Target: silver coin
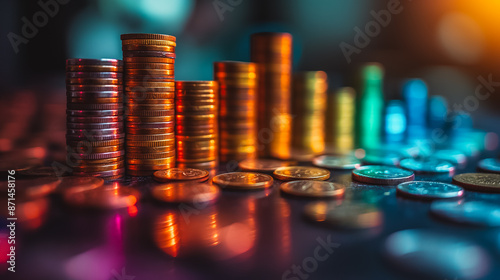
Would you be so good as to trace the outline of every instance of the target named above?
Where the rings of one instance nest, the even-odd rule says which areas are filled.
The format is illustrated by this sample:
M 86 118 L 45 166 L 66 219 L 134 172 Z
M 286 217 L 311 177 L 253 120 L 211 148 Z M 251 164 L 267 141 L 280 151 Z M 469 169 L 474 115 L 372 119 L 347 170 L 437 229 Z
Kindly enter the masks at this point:
M 335 197 L 342 196 L 345 191 L 345 186 L 341 184 L 337 183 L 323 181 L 301 180 L 297 180 L 284 183 L 280 185 L 281 190 L 289 194 L 300 196 L 313 197 Z
M 414 181 L 402 183 L 397 186 L 397 192 L 406 195 L 414 197 L 431 199 L 450 198 L 459 197 L 464 194 L 464 189 L 458 186 L 450 184 L 438 182 L 422 181 Z
M 476 279 L 485 276 L 490 270 L 492 263 L 491 256 L 482 248 L 478 245 L 467 240 L 453 236 L 428 230 L 412 229 L 397 232 L 390 235 L 386 240 L 384 245 L 386 255 L 393 264 L 412 273 L 417 273 L 423 276 L 422 279 Z
M 478 169 L 483 172 L 494 173 L 499 173 L 500 175 L 500 160 L 492 158 L 487 158 L 489 159 L 484 159 L 479 162 L 478 165 Z
M 432 203 L 430 209 L 432 214 L 447 220 L 463 224 L 479 226 L 486 226 L 495 227 L 500 226 L 500 205 L 479 201 L 458 202 L 442 201 L 439 201 Z
M 421 159 L 407 158 L 400 161 L 399 165 L 403 168 L 413 171 L 417 173 L 452 173 L 455 171 L 455 167 L 452 163 L 445 161 L 431 158 Z
M 361 163 L 358 159 L 354 157 L 344 156 L 337 156 L 323 155 L 317 157 L 313 159 L 312 163 L 316 166 L 325 168 L 334 169 L 355 169 L 359 167 L 360 167 Z
M 399 168 L 388 166 L 384 166 L 371 165 L 367 166 L 364 166 L 352 171 L 352 178 L 357 181 L 370 184 L 383 185 L 396 185 L 401 183 L 410 181 L 414 180 L 414 173 L 410 171 Z

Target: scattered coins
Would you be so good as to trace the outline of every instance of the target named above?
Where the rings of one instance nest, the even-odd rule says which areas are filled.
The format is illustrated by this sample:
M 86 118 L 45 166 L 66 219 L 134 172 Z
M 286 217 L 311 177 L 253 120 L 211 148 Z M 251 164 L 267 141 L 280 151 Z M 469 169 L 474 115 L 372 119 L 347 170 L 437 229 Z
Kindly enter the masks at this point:
M 453 177 L 453 183 L 458 185 L 466 189 L 474 191 L 496 192 L 500 192 L 500 174 L 480 173 L 463 173 L 465 174 L 460 174 Z
M 268 175 L 264 174 L 249 172 L 232 172 L 218 175 L 213 178 L 212 182 L 222 187 L 232 188 L 237 189 L 245 189 L 250 190 L 267 188 L 272 186 L 274 182 L 272 177 Z
M 397 192 L 403 195 L 406 195 L 411 197 L 429 199 L 453 198 L 460 197 L 464 194 L 464 190 L 460 187 L 450 184 L 438 182 L 422 181 L 414 181 L 402 183 L 397 186 Z
M 169 183 L 156 186 L 152 190 L 152 196 L 156 199 L 164 202 L 175 203 L 187 203 L 191 204 L 204 203 L 208 203 L 213 201 L 217 199 L 220 194 L 219 188 L 213 185 L 204 183 L 182 182 L 175 182 L 173 183 Z
M 309 197 L 339 197 L 343 195 L 345 191 L 345 186 L 341 184 L 329 182 L 321 181 L 301 180 L 293 181 L 282 183 L 280 187 L 281 190 L 286 193 L 298 196 Z
M 493 158 L 487 158 L 489 159 L 484 159 L 479 162 L 478 165 L 478 171 L 482 172 L 491 173 L 495 173 L 500 174 L 500 160 Z
M 383 222 L 383 214 L 375 207 L 370 205 L 358 203 L 344 203 L 340 205 L 337 205 L 333 203 L 321 202 L 312 202 L 314 203 L 307 204 L 304 209 L 305 216 L 312 221 L 335 227 L 349 229 L 367 229 L 380 226 Z
M 462 224 L 478 226 L 486 226 L 495 227 L 500 226 L 500 205 L 496 205 L 491 203 L 479 201 L 454 202 L 446 201 L 439 201 L 432 203 L 430 209 L 432 214 L 444 219 Z
M 281 167 L 276 169 L 273 173 L 275 178 L 283 181 L 306 180 L 318 180 L 322 181 L 330 178 L 330 172 L 327 170 L 321 168 L 300 166 L 291 166 L 287 167 Z
M 356 158 L 355 157 L 343 156 L 339 156 L 323 155 L 317 157 L 313 159 L 312 163 L 316 166 L 331 169 L 339 169 L 346 170 L 359 168 L 361 166 L 361 162 Z
M 478 245 L 467 240 L 451 235 L 427 230 L 413 229 L 396 232 L 390 235 L 385 242 L 385 252 L 388 259 L 399 268 L 403 268 L 414 275 L 415 273 L 420 274 L 420 279 L 478 279 L 483 277 L 489 272 L 492 260 L 489 254 Z
M 196 169 L 190 168 L 172 168 L 170 169 L 157 171 L 153 174 L 153 178 L 157 181 L 161 182 L 180 181 L 198 182 L 202 182 L 208 180 L 209 176 L 209 172 L 205 170 Z
M 414 180 L 414 172 L 390 166 L 378 166 L 375 165 L 371 166 L 364 166 L 352 171 L 352 178 L 356 181 L 369 184 L 382 185 L 396 185 L 401 183 L 410 181 Z
M 455 170 L 455 166 L 451 163 L 447 161 L 430 158 L 422 159 L 407 158 L 402 160 L 401 160 L 399 164 L 402 168 L 413 171 L 417 173 L 424 173 L 428 174 L 439 173 L 448 173 L 452 174 Z
M 239 166 L 242 170 L 246 171 L 250 171 L 266 173 L 271 173 L 278 168 L 283 167 L 290 166 L 297 163 L 294 162 L 270 159 L 246 159 L 240 162 L 239 161 Z

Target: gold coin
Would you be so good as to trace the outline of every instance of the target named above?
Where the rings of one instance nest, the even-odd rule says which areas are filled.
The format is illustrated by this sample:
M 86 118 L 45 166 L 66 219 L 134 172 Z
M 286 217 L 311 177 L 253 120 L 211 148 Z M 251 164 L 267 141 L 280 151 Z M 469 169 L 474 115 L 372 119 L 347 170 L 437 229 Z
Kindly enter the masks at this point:
M 283 192 L 294 195 L 298 196 L 311 197 L 338 197 L 343 195 L 345 191 L 345 186 L 341 184 L 337 183 L 327 182 L 323 181 L 301 180 L 286 182 L 281 184 L 280 188 Z
M 304 180 L 320 180 L 320 181 L 329 179 L 330 175 L 329 171 L 325 169 L 313 167 L 299 166 L 289 166 L 287 167 L 281 167 L 276 169 L 273 173 L 275 178 L 283 181 Z
M 122 45 L 122 51 L 151 51 L 170 52 L 175 52 L 175 47 L 169 45 L 165 46 L 151 45 L 142 45 L 128 44 L 126 45 Z M 125 67 L 129 67 L 128 63 Z
M 173 203 L 190 203 L 188 204 L 207 203 L 212 202 L 218 198 L 220 194 L 220 190 L 216 186 L 209 184 L 204 183 L 184 182 L 175 182 L 155 186 L 152 190 L 152 195 L 155 199 L 166 202 Z
M 469 190 L 477 191 L 496 192 L 500 192 L 500 174 L 480 173 L 463 173 L 465 174 L 460 174 L 453 177 L 453 183 L 462 187 Z
M 248 159 L 244 160 L 239 163 L 239 167 L 243 170 L 247 171 L 262 172 L 268 173 L 269 172 L 274 172 L 277 168 L 289 166 L 297 164 L 296 163 L 296 162 L 276 160 L 270 159 L 261 159 L 255 158 L 257 159 Z
M 222 187 L 225 187 L 239 189 L 245 189 L 249 190 L 267 188 L 272 186 L 274 181 L 272 177 L 268 175 L 259 173 L 247 172 L 232 172 L 218 175 L 213 178 L 212 182 Z
M 209 176 L 209 172 L 204 170 L 189 168 L 172 168 L 170 169 L 157 171 L 153 174 L 153 178 L 157 181 L 161 182 L 180 181 L 192 181 L 199 182 L 206 181 Z
M 373 206 L 359 203 L 344 203 L 340 205 L 336 205 L 335 203 L 319 202 L 312 202 L 314 203 L 307 204 L 304 209 L 305 216 L 312 221 L 330 225 L 336 227 L 350 229 L 367 229 L 380 226 L 383 222 L 383 213 Z

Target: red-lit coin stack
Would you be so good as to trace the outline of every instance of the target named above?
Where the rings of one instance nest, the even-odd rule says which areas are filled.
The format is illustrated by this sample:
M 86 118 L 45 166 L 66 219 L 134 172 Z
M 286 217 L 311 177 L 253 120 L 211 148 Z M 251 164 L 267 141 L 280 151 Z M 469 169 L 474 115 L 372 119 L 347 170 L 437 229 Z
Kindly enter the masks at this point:
M 291 106 L 290 102 L 291 96 L 292 47 L 292 36 L 288 33 L 256 33 L 251 35 L 251 61 L 257 63 L 258 68 L 257 75 L 258 84 L 257 89 L 257 122 L 258 126 L 259 156 L 264 157 L 274 157 L 284 159 L 290 158 L 291 154 Z
M 177 165 L 181 168 L 194 168 L 206 170 L 214 170 L 218 165 L 218 86 L 216 81 L 176 81 L 176 131 L 177 153 Z
M 67 146 L 67 162 L 71 167 L 73 175 L 82 176 L 97 176 L 109 180 L 117 179 L 123 176 L 125 172 L 124 163 L 124 156 L 123 105 L 123 95 L 122 74 L 123 66 L 122 61 L 113 59 L 67 59 L 66 64 L 67 114 L 67 132 L 66 136 Z
M 243 62 L 230 61 L 214 62 L 214 78 L 219 82 L 219 91 L 220 105 L 219 109 L 220 143 L 220 157 L 221 161 L 226 162 L 233 160 L 240 161 L 249 158 L 257 158 L 257 152 L 256 96 L 257 80 L 256 82 L 257 70 L 256 64 Z
M 121 34 L 124 62 L 125 100 L 126 108 L 126 130 L 127 174 L 134 176 L 150 176 L 157 170 L 162 170 L 175 167 L 174 96 L 174 69 L 176 40 L 174 36 L 158 34 Z

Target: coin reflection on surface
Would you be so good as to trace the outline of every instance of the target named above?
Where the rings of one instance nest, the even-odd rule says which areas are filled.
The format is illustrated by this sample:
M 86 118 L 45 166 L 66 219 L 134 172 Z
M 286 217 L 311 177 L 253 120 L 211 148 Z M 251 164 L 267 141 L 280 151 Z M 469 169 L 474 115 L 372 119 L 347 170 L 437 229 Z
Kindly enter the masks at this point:
M 219 231 L 217 217 L 217 213 L 213 207 L 209 207 L 204 209 L 198 209 L 185 205 L 182 211 L 173 210 L 169 210 L 157 217 L 153 227 L 153 238 L 156 245 L 167 254 L 173 257 L 181 257 L 188 256 L 193 254 L 200 255 L 207 252 L 207 248 L 216 246 L 220 243 L 219 238 Z
M 62 195 L 66 203 L 72 206 L 86 207 L 106 209 L 112 209 L 127 208 L 136 204 L 140 196 L 140 192 L 130 187 L 122 186 L 117 182 L 114 182 L 95 189 L 67 192 Z
M 491 263 L 491 259 L 488 253 L 483 249 L 477 245 L 461 238 L 427 230 L 411 229 L 413 230 L 405 230 L 394 233 L 388 237 L 385 243 L 385 251 L 389 260 L 399 267 L 409 271 L 437 279 L 475 279 L 480 278 L 486 275 L 490 269 Z
M 363 229 L 374 228 L 382 225 L 383 221 L 383 214 L 374 206 L 367 204 L 350 202 L 339 204 L 340 203 L 314 202 L 305 206 L 304 211 L 305 215 L 309 220 L 331 226 L 346 229 Z

